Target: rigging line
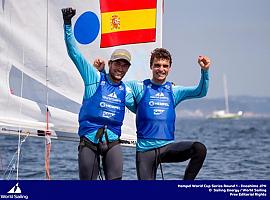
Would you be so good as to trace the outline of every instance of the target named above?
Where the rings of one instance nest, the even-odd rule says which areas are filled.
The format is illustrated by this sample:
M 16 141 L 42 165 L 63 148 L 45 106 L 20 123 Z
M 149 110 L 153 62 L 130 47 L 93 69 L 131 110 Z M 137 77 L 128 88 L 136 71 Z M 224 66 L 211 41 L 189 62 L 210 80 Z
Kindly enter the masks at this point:
M 50 163 L 50 159 L 51 141 L 49 127 L 49 111 L 48 107 L 49 103 L 48 93 L 48 81 L 49 83 L 48 76 L 48 41 L 49 33 L 48 29 L 49 21 L 49 1 L 47 0 L 46 3 L 47 3 L 46 16 L 46 62 L 46 84 L 46 122 L 45 141 L 45 175 L 47 180 L 50 180 L 50 167 L 49 169 Z
M 15 165 L 16 167 L 16 161 L 19 162 L 17 161 L 19 160 L 15 160 L 15 156 L 17 155 L 18 151 L 19 148 L 21 148 L 22 144 L 26 141 L 27 138 L 30 134 L 30 132 L 27 132 L 27 135 L 20 141 L 20 145 L 18 146 L 20 146 L 14 154 L 13 154 L 12 158 L 7 167 L 4 173 L 3 177 L 5 177 L 7 173 L 8 169 L 9 171 L 7 178 L 9 178 L 6 180 L 9 180 L 11 176 L 11 175 L 14 171 L 16 169 Z
M 1 151 L 0 153 L 0 171 L 4 170 L 3 169 L 3 161 Z
M 18 141 L 17 158 L 17 165 L 16 176 L 16 180 L 19 180 L 19 168 L 21 148 L 21 131 L 19 131 L 18 137 Z M 22 117 L 22 101 L 23 91 L 24 77 L 24 73 L 22 70 L 21 75 L 21 79 L 20 96 L 20 104 L 19 113 L 21 119 Z M 25 63 L 24 58 L 24 46 L 22 50 L 22 54 L 23 53 L 22 57 L 22 61 L 23 67 Z M 19 130 L 21 130 L 21 125 L 18 126 Z
M 9 178 L 12 171 L 14 171 L 15 166 L 14 161 L 16 155 L 18 151 L 16 151 L 13 155 L 13 156 L 6 169 L 3 175 L 3 180 L 6 175 L 8 170 L 9 170 L 8 178 Z
M 7 180 L 10 180 L 11 179 L 11 175 L 12 175 L 15 169 L 15 164 L 14 164 L 11 169 L 8 175 Z
M 45 71 L 46 75 L 46 106 L 48 109 L 48 80 L 49 82 L 48 77 L 48 34 L 49 36 L 48 29 L 48 0 L 47 1 L 47 12 L 46 16 L 47 14 L 46 19 L 46 62 L 45 60 L 46 64 L 46 73 Z M 46 127 L 47 129 L 48 131 L 48 126 Z

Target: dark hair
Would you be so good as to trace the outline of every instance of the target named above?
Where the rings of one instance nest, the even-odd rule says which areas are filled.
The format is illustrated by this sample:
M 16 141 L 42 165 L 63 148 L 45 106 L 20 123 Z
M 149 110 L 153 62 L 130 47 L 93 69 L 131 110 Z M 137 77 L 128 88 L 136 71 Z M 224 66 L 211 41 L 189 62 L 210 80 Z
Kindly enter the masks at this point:
M 154 58 L 161 59 L 169 60 L 170 65 L 171 67 L 172 61 L 172 60 L 170 52 L 164 48 L 158 48 L 154 49 L 151 53 L 150 66 L 152 66 L 154 59 Z

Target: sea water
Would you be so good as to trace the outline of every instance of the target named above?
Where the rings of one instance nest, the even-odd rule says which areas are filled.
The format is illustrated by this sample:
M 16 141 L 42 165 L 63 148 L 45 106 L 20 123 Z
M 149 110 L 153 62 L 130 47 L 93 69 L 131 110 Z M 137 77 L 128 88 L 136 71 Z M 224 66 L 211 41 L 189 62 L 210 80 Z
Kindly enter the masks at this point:
M 175 137 L 176 141 L 199 141 L 205 144 L 207 148 L 207 156 L 204 164 L 196 179 L 198 180 L 270 180 L 270 118 L 245 118 L 234 120 L 193 119 L 184 119 L 178 118 L 176 122 L 176 128 Z M 50 167 L 51 178 L 54 180 L 78 180 L 78 159 L 77 142 L 71 142 L 52 140 Z M 19 167 L 19 179 L 23 180 L 36 179 L 45 179 L 44 158 L 45 143 L 44 139 L 38 138 L 28 137 L 22 146 L 21 151 Z M 0 135 L 0 179 L 7 178 L 8 170 L 4 178 L 4 173 L 7 168 L 12 157 L 17 150 L 18 140 L 18 136 L 6 136 Z M 136 180 L 135 153 L 135 148 L 123 147 L 124 164 L 123 175 L 123 180 Z M 178 163 L 166 163 L 162 164 L 164 178 L 168 180 L 178 180 L 183 178 L 184 172 L 189 161 Z M 16 179 L 16 170 L 9 174 L 11 179 Z M 161 179 L 161 173 L 159 168 L 157 174 L 157 179 Z

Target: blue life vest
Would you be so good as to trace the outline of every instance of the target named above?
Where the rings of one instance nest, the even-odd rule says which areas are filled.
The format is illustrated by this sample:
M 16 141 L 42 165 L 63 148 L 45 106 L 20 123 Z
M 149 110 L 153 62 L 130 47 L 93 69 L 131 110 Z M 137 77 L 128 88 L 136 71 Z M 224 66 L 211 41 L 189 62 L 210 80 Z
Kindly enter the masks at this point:
M 172 92 L 172 84 L 169 82 L 167 82 L 163 85 L 158 85 L 152 84 L 150 80 L 144 80 L 144 92 L 143 96 L 138 105 L 136 114 L 136 118 L 137 134 L 138 138 L 149 139 L 153 139 L 172 140 L 174 139 L 175 123 L 175 117 L 176 117 L 175 113 L 173 97 Z
M 108 129 L 115 133 L 120 137 L 121 133 L 121 125 L 122 127 L 125 111 L 125 99 L 126 91 L 124 83 L 122 82 L 116 85 L 110 84 L 106 77 L 105 73 L 100 73 L 100 82 L 98 87 L 96 91 L 93 96 L 88 99 L 84 99 L 80 110 L 79 117 L 79 135 L 81 136 L 85 135 L 90 132 L 93 132 L 106 125 Z

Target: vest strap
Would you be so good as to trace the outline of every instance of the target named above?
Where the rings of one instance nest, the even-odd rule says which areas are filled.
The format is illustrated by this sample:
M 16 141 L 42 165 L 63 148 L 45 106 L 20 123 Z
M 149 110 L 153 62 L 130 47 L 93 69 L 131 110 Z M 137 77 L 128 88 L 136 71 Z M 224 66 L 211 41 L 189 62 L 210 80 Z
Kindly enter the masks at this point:
M 97 152 L 103 156 L 104 156 L 105 153 L 107 153 L 107 151 L 116 145 L 120 144 L 120 140 L 119 139 L 115 141 L 111 142 L 107 142 L 108 140 L 108 135 L 106 139 L 107 141 L 103 143 L 101 142 L 100 142 L 97 144 L 94 143 L 88 140 L 86 137 L 82 136 L 80 139 L 80 144 L 79 142 L 78 150 L 79 150 L 84 147 L 86 147 L 96 152 Z M 105 138 L 106 136 L 108 134 L 105 134 Z

